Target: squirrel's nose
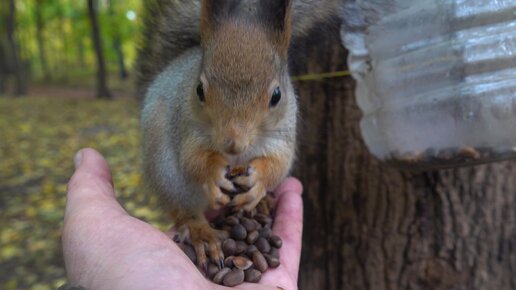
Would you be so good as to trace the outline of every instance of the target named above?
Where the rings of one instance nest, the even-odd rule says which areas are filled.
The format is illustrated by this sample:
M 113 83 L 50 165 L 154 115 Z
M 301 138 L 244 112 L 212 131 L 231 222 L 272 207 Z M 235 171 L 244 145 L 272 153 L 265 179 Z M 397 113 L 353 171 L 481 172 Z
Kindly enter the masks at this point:
M 233 139 L 226 139 L 224 143 L 224 151 L 228 154 L 232 155 L 236 155 L 240 154 L 245 151 L 246 147 L 244 143 L 242 142 L 238 142 Z

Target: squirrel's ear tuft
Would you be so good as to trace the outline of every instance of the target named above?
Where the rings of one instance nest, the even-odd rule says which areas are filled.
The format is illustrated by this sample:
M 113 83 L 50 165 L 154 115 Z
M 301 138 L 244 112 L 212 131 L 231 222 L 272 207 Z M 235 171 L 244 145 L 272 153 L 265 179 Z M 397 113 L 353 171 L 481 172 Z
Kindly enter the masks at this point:
M 201 38 L 203 46 L 208 41 L 221 23 L 229 18 L 232 12 L 239 4 L 240 0 L 202 0 L 200 30 L 201 28 Z
M 260 22 L 264 24 L 266 29 L 270 32 L 272 41 L 276 46 L 279 52 L 283 55 L 287 55 L 291 32 L 291 9 L 293 0 L 259 0 L 259 11 L 258 15 Z

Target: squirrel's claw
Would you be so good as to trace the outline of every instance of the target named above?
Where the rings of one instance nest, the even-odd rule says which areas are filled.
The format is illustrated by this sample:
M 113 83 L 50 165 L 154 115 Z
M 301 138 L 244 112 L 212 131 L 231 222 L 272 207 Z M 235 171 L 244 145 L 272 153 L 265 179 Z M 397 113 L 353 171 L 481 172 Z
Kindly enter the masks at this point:
M 214 241 L 210 241 L 207 245 L 208 245 L 208 249 L 210 256 L 211 261 L 221 268 L 222 269 L 224 266 L 224 255 L 222 250 L 221 243 L 218 239 Z
M 198 267 L 203 273 L 207 273 L 209 262 L 213 263 L 218 266 L 224 264 L 224 256 L 218 231 L 211 228 L 205 220 L 194 220 L 187 224 L 190 230 L 192 244 L 196 254 L 196 263 Z
M 229 192 L 233 192 L 236 190 L 234 184 L 229 180 L 224 177 L 225 178 L 220 179 L 216 181 L 216 185 L 224 191 Z
M 223 269 L 224 267 L 224 257 L 220 257 L 218 261 L 218 265 L 219 269 Z
M 215 185 L 211 185 L 213 186 L 208 186 L 205 190 L 207 195 L 210 208 L 216 210 L 220 209 L 226 205 L 230 202 L 230 197 L 222 192 L 220 188 Z

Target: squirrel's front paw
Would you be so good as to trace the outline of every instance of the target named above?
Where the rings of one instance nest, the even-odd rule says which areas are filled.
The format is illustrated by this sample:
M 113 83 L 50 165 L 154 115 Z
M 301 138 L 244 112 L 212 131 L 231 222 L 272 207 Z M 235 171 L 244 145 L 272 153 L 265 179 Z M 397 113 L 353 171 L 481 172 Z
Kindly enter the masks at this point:
M 236 184 L 250 188 L 247 192 L 236 195 L 233 199 L 229 205 L 236 211 L 243 209 L 246 211 L 250 211 L 254 209 L 258 204 L 266 195 L 266 188 L 263 183 L 257 180 L 256 177 L 252 177 L 252 175 L 248 176 L 247 175 L 247 179 L 244 178 L 239 181 L 247 184 L 239 183 L 235 180 Z
M 226 175 L 229 169 L 228 167 L 224 167 L 217 170 L 210 180 L 203 185 L 203 188 L 208 200 L 210 207 L 215 210 L 219 209 L 223 207 L 230 202 L 230 197 L 222 192 L 224 191 L 231 192 L 235 190 L 233 183 L 227 179 L 226 180 Z
M 248 166 L 243 173 L 232 179 L 232 182 L 238 187 L 246 190 L 246 191 L 254 187 L 258 180 L 258 176 L 257 172 L 255 168 L 251 166 Z
M 245 211 L 249 211 L 253 210 L 266 194 L 266 190 L 262 183 L 258 182 L 251 188 L 248 192 L 236 195 L 233 199 L 229 205 L 233 208 L 234 211 L 239 211 L 237 210 L 244 209 Z

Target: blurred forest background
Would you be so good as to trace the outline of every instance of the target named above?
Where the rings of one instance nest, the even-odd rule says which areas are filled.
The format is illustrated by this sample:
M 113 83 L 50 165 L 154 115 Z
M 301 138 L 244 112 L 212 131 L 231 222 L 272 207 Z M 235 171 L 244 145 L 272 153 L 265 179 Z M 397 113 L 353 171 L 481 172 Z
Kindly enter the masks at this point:
M 72 157 L 78 149 L 88 146 L 95 147 L 107 157 L 114 173 L 113 177 L 118 195 L 125 208 L 133 214 L 160 227 L 167 227 L 155 210 L 155 202 L 140 194 L 139 157 L 138 103 L 134 99 L 133 65 L 141 26 L 143 0 L 90 0 L 84 1 L 62 0 L 0 0 L 0 253 L 0 289 L 29 289 L 38 290 L 55 289 L 66 282 L 60 240 L 67 182 L 73 172 Z

